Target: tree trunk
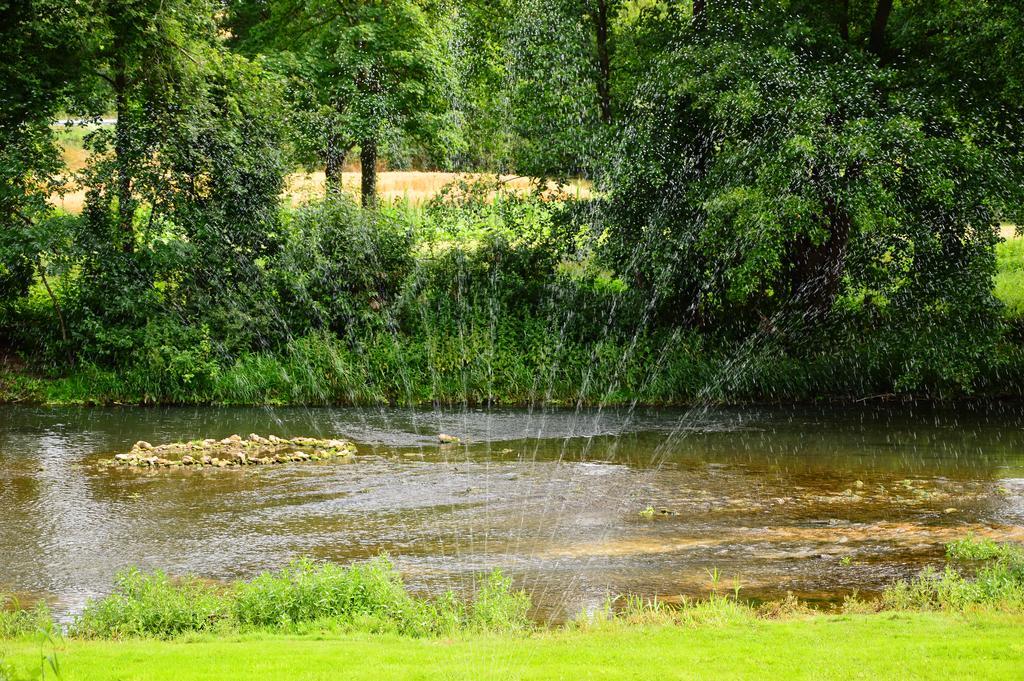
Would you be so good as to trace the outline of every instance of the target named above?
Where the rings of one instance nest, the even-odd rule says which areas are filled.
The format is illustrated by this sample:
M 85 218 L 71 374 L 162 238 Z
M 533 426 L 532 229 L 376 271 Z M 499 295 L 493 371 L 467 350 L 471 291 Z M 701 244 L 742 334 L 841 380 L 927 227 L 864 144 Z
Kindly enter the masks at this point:
M 325 151 L 325 187 L 327 196 L 336 195 L 342 191 L 342 184 L 344 163 L 351 146 L 345 147 L 341 145 L 337 139 L 332 137 L 329 141 L 327 149 Z
M 706 0 L 693 0 L 693 19 L 695 23 L 699 22 L 703 22 L 706 17 Z
M 38 254 L 36 257 L 36 264 L 40 278 L 50 298 L 58 320 L 63 342 L 68 355 L 68 362 L 70 366 L 75 366 L 74 355 L 70 344 L 65 320 L 62 308 L 49 283 L 46 273 L 45 267 L 42 262 L 41 258 Z
M 887 49 L 886 38 L 886 31 L 887 25 L 893 6 L 893 0 L 878 0 L 874 17 L 872 22 L 868 48 L 870 52 L 876 55 L 883 62 L 885 61 Z
M 136 204 L 132 196 L 131 161 L 130 155 L 131 135 L 129 118 L 127 114 L 128 102 L 128 89 L 127 68 L 124 57 L 119 56 L 114 80 L 116 115 L 114 147 L 117 179 L 115 192 L 118 202 L 117 217 L 122 249 L 126 253 L 133 253 L 135 239 L 133 223 L 136 208 Z
M 845 42 L 849 42 L 850 4 L 850 0 L 839 0 L 840 7 L 839 12 L 839 32 L 841 37 Z
M 823 319 L 829 312 L 840 290 L 851 226 L 850 216 L 830 197 L 825 200 L 825 218 L 828 228 L 828 236 L 822 244 L 815 244 L 805 237 L 798 239 L 794 247 L 791 262 L 791 283 L 795 304 L 807 320 L 816 321 Z
M 612 122 L 612 116 L 610 82 L 611 76 L 610 53 L 608 43 L 609 26 L 608 7 L 608 0 L 598 0 L 595 20 L 597 60 L 598 64 L 597 89 L 602 123 L 608 124 Z
M 373 208 L 376 204 L 377 198 L 376 194 L 377 176 L 376 166 L 377 160 L 377 140 L 367 139 L 362 142 L 360 152 L 361 176 L 361 203 L 364 208 Z

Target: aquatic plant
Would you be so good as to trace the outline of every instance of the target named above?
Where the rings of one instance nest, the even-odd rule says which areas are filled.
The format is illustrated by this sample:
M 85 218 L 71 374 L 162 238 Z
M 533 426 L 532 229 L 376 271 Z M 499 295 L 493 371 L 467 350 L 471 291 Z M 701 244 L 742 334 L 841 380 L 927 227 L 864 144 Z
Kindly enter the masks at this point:
M 1000 543 L 986 537 L 977 537 L 969 533 L 965 538 L 949 543 L 946 548 L 946 555 L 950 560 L 973 561 L 980 561 L 1004 558 L 1011 560 L 1024 561 L 1024 556 L 1020 547 L 1014 544 Z

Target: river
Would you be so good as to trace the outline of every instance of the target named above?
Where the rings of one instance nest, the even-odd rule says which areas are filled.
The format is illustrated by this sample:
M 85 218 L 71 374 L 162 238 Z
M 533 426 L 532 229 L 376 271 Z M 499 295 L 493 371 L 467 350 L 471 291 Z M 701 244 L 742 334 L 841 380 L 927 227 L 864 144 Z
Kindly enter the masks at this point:
M 560 619 L 599 605 L 610 595 L 633 593 L 667 599 L 707 593 L 716 570 L 725 587 L 752 599 L 779 598 L 789 591 L 812 601 L 830 604 L 855 590 L 870 597 L 891 581 L 943 561 L 943 543 L 972 532 L 1010 540 L 1024 540 L 1024 406 L 1006 404 L 957 409 L 907 405 L 665 410 L 489 410 L 137 408 L 103 409 L 0 407 L 0 591 L 48 599 L 62 615 L 79 611 L 87 599 L 109 592 L 115 571 L 132 565 L 221 580 L 245 578 L 303 556 L 345 562 L 388 553 L 415 592 L 470 591 L 481 575 L 498 566 L 532 595 L 539 619 Z M 229 469 L 139 471 L 103 469 L 95 463 L 142 440 L 156 443 L 248 433 L 342 437 L 356 441 L 360 452 L 353 463 L 323 462 Z M 439 431 L 462 437 L 462 445 L 438 445 Z

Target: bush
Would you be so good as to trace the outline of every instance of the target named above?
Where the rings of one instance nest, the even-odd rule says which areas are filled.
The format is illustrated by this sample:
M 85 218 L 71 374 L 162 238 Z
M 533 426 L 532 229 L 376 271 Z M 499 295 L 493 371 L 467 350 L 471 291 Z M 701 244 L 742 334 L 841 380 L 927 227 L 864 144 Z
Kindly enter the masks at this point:
M 882 601 L 885 608 L 899 610 L 944 610 L 961 611 L 973 608 L 992 608 L 1019 611 L 1024 608 L 1024 550 L 1015 545 L 994 543 L 990 540 L 970 537 L 947 546 L 947 555 L 954 560 L 986 561 L 971 579 L 950 564 L 941 572 L 929 568 L 916 578 L 897 582 L 885 590 Z
M 413 617 L 417 604 L 406 591 L 398 573 L 386 558 L 379 558 L 369 562 L 345 567 L 329 563 L 317 564 L 305 559 L 297 561 L 276 573 L 264 573 L 250 582 L 238 583 L 232 596 L 234 617 L 239 625 L 253 627 L 287 627 L 293 624 L 321 620 L 332 620 L 348 624 L 362 619 L 396 623 L 401 630 Z
M 271 276 L 275 279 L 279 300 L 277 312 L 285 317 L 290 335 L 301 335 L 325 329 L 341 334 L 355 326 L 379 323 L 379 311 L 392 303 L 402 290 L 413 267 L 411 215 L 399 210 L 369 212 L 361 210 L 349 196 L 342 194 L 323 201 L 304 204 L 290 215 L 285 246 L 270 268 Z
M 523 591 L 513 591 L 511 580 L 503 575 L 499 570 L 494 570 L 478 591 L 472 605 L 469 622 L 470 628 L 480 631 L 497 631 L 506 632 L 526 630 L 529 626 L 528 612 L 530 607 L 530 597 Z
M 219 589 L 194 577 L 173 580 L 160 570 L 146 574 L 133 567 L 118 574 L 115 581 L 115 590 L 111 595 L 89 602 L 81 616 L 76 619 L 71 628 L 71 634 L 87 638 L 117 638 L 135 636 L 171 637 L 182 633 L 213 630 L 225 623 L 230 613 L 229 602 Z
M 1000 320 L 998 301 L 977 281 L 991 282 L 990 252 L 972 248 L 939 276 L 903 280 L 899 286 L 845 286 L 828 318 L 811 327 L 786 310 L 736 308 L 725 323 L 660 290 L 671 271 L 654 243 L 629 252 L 647 265 L 626 265 L 609 255 L 608 234 L 596 233 L 602 203 L 550 201 L 468 184 L 417 209 L 400 203 L 365 212 L 345 195 L 299 206 L 266 225 L 273 233 L 261 248 L 218 253 L 186 238 L 181 227 L 140 214 L 140 242 L 132 254 L 101 249 L 104 237 L 88 219 L 63 216 L 53 227 L 69 245 L 48 266 L 50 282 L 67 322 L 69 340 L 64 344 L 53 301 L 39 281 L 0 310 L 0 339 L 52 377 L 68 372 L 61 381 L 39 380 L 30 394 L 58 402 L 224 403 L 231 404 L 576 404 L 677 404 L 698 401 L 788 400 L 901 393 L 945 397 L 975 393 L 1019 395 L 1024 362 L 1020 320 Z M 1000 272 L 1012 272 L 1021 252 L 1014 242 L 999 245 Z M 915 253 L 944 263 L 942 247 L 924 240 Z M 5 378 L 7 400 L 26 392 Z M 860 255 L 873 263 L 873 246 Z
M 263 573 L 251 581 L 241 581 L 228 588 L 219 588 L 191 577 L 173 581 L 161 572 L 143 573 L 134 568 L 118 574 L 114 594 L 90 602 L 69 629 L 72 635 L 88 638 L 119 638 L 129 636 L 169 637 L 184 633 L 229 630 L 307 631 L 310 627 L 350 629 L 417 636 L 454 634 L 463 631 L 525 631 L 529 626 L 527 613 L 531 603 L 525 593 L 511 590 L 511 582 L 497 572 L 490 575 L 469 607 L 449 592 L 436 599 L 415 598 L 406 589 L 398 572 L 386 557 L 346 566 L 301 559 L 276 572 Z

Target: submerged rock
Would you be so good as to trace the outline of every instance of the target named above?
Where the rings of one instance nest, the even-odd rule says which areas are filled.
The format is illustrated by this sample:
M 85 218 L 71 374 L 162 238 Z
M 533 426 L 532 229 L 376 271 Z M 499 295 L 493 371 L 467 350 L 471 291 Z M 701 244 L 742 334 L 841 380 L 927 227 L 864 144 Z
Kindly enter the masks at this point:
M 304 437 L 286 439 L 275 436 L 263 437 L 254 433 L 244 439 L 236 434 L 220 440 L 207 439 L 188 442 L 163 444 L 155 447 L 147 442 L 141 441 L 135 444 L 130 452 L 115 454 L 112 458 L 101 461 L 100 465 L 106 467 L 142 467 L 165 468 L 186 466 L 223 468 L 282 463 L 333 460 L 351 460 L 356 453 L 356 446 L 347 440 Z

